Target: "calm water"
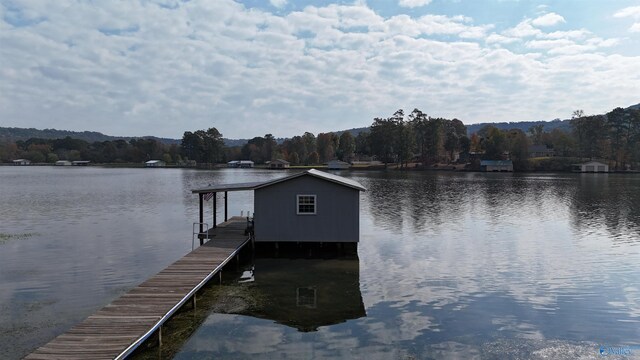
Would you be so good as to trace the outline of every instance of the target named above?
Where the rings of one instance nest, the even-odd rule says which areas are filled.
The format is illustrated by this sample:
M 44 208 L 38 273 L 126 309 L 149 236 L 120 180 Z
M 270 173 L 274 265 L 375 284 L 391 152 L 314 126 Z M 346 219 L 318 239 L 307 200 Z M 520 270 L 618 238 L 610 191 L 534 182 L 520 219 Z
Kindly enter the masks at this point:
M 598 358 L 599 345 L 640 345 L 640 177 L 598 174 L 527 174 L 349 172 L 341 174 L 356 179 L 369 190 L 361 195 L 361 241 L 356 261 L 283 260 L 256 259 L 253 286 L 274 302 L 255 316 L 212 313 L 183 347 L 177 358 L 233 357 L 238 358 L 503 358 L 507 357 L 574 358 L 579 356 Z M 20 358 L 191 250 L 191 223 L 197 219 L 197 197 L 190 194 L 190 189 L 212 183 L 245 182 L 281 176 L 281 172 L 250 170 L 197 171 L 170 169 L 130 169 L 27 167 L 0 167 L 0 358 Z M 251 192 L 230 193 L 230 214 L 253 209 Z M 282 313 L 295 299 L 308 316 L 315 311 L 317 318 L 306 324 L 291 313 Z M 303 279 L 293 278 L 287 269 L 313 269 L 304 273 L 325 274 Z M 292 299 L 280 284 L 296 284 Z

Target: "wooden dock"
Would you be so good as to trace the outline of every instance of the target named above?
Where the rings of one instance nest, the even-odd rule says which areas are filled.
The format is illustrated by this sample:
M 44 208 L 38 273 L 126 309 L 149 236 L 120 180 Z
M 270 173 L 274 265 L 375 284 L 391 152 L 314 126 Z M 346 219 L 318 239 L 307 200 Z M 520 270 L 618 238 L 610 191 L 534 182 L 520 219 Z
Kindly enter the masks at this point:
M 95 313 L 63 334 L 31 353 L 25 359 L 51 360 L 56 359 L 122 359 L 132 353 L 136 348 L 157 331 L 161 334 L 161 326 L 179 309 L 191 299 L 195 305 L 194 296 L 198 290 L 227 264 L 251 240 L 244 233 L 246 226 L 246 218 L 234 217 L 209 232 L 213 235 L 211 240 L 188 254 L 168 267 Z

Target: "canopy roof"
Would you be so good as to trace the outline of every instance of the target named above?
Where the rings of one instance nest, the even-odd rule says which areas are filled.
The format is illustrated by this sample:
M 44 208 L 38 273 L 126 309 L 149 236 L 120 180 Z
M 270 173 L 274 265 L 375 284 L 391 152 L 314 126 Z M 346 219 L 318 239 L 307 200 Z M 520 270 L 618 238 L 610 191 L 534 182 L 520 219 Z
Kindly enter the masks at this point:
M 193 189 L 191 193 L 204 193 L 228 191 L 240 191 L 253 190 L 279 183 L 303 176 L 312 176 L 324 180 L 332 182 L 361 191 L 367 191 L 364 187 L 356 181 L 336 175 L 313 169 L 312 169 L 285 177 L 262 182 L 237 183 L 229 184 L 209 185 L 208 187 L 200 189 Z

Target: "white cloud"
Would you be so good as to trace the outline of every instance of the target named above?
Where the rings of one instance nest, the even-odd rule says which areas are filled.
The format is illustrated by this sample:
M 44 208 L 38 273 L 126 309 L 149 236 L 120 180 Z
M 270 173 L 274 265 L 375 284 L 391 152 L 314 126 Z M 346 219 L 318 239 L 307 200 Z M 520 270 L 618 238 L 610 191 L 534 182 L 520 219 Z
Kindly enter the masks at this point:
M 640 21 L 640 6 L 631 6 L 633 7 L 628 7 L 620 10 L 612 16 L 619 18 L 624 18 L 629 17 Z M 640 22 L 636 22 L 627 30 L 630 32 L 635 33 L 640 32 Z
M 508 44 L 516 42 L 520 41 L 519 40 L 518 38 L 509 37 L 493 33 L 486 37 L 485 41 L 490 44 L 497 43 L 504 44 Z
M 560 23 L 564 23 L 565 19 L 560 15 L 555 13 L 548 13 L 546 14 L 541 16 L 535 19 L 531 22 L 534 26 L 543 27 L 556 25 Z
M 282 8 L 287 4 L 287 0 L 269 0 L 272 6 L 276 7 L 277 8 Z
M 636 19 L 640 18 L 640 6 L 632 6 L 620 10 L 612 16 L 620 18 L 625 17 L 629 17 L 636 18 Z
M 431 1 L 432 0 L 399 0 L 399 6 L 403 7 L 407 7 L 411 8 L 420 7 L 428 5 Z
M 504 31 L 503 34 L 509 37 L 521 38 L 534 36 L 543 34 L 541 30 L 532 26 L 530 19 L 526 19 L 514 27 Z
M 601 109 L 636 101 L 634 94 L 640 93 L 640 58 L 606 53 L 620 40 L 598 38 L 584 28 L 548 33 L 532 25 L 532 19 L 526 19 L 512 29 L 495 34 L 492 24 L 477 24 L 470 17 L 436 15 L 383 17 L 364 3 L 308 7 L 282 15 L 245 7 L 231 0 L 178 2 L 161 7 L 145 1 L 131 1 L 124 4 L 97 3 L 80 7 L 58 2 L 31 2 L 23 4 L 25 19 L 47 19 L 21 24 L 0 17 L 0 32 L 0 58 L 4 59 L 0 74 L 0 115 L 4 126 L 93 130 L 120 135 L 154 135 L 180 138 L 183 132 L 216 126 L 226 137 L 237 138 L 272 133 L 277 136 L 290 136 L 310 131 L 314 133 L 369 125 L 375 116 L 387 116 L 400 107 L 424 109 L 437 116 L 455 117 L 474 122 L 555 117 L 586 102 Z M 577 67 L 587 83 L 588 91 L 562 79 L 574 76 Z

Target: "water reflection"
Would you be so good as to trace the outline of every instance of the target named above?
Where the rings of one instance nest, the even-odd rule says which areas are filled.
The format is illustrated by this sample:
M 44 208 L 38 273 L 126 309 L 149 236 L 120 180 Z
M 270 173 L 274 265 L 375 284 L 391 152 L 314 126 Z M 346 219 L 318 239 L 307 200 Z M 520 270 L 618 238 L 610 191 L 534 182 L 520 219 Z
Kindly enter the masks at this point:
M 241 286 L 249 287 L 255 306 L 236 312 L 242 315 L 212 314 L 190 339 L 176 358 L 208 358 L 222 356 L 258 355 L 265 357 L 276 354 L 278 358 L 284 355 L 307 358 L 310 353 L 322 352 L 318 347 L 348 349 L 359 345 L 357 338 L 337 330 L 346 323 L 366 316 L 360 289 L 358 256 L 335 257 L 329 258 L 259 258 L 255 259 L 249 282 L 246 275 Z M 310 340 L 319 340 L 318 344 L 309 343 Z
M 596 344 L 636 344 L 640 336 L 640 176 L 608 174 L 502 174 L 410 172 L 353 172 L 343 172 L 369 189 L 361 195 L 361 224 L 358 267 L 317 259 L 308 264 L 285 259 L 257 261 L 254 281 L 246 285 L 267 301 L 254 308 L 230 314 L 212 314 L 185 347 L 185 353 L 206 358 L 213 353 L 237 358 L 272 357 L 306 358 L 355 357 L 387 358 L 472 357 L 555 357 L 564 350 L 589 357 Z M 198 202 L 189 190 L 208 184 L 266 180 L 284 173 L 255 170 L 198 171 L 163 169 L 73 169 L 0 167 L 0 233 L 33 235 L 25 239 L 12 238 L 0 243 L 0 358 L 18 359 L 180 257 L 191 248 L 191 224 L 197 218 Z M 230 215 L 253 207 L 251 192 L 230 193 Z M 329 289 L 310 280 L 318 274 L 332 284 Z M 338 299 L 339 305 L 326 305 L 325 299 Z M 218 214 L 224 213 L 220 200 Z
M 583 235 L 593 234 L 605 230 L 615 243 L 640 242 L 640 201 L 640 178 L 636 176 L 628 176 L 612 174 L 580 174 L 577 180 L 579 185 L 571 201 L 571 209 L 573 214 L 572 223 L 575 229 Z M 605 225 L 606 229 L 602 229 L 600 225 Z
M 359 262 L 357 256 L 330 259 L 298 259 L 264 258 L 255 260 L 253 289 L 262 300 L 259 308 L 247 314 L 257 317 L 274 321 L 281 324 L 293 327 L 303 332 L 316 331 L 318 327 L 336 324 L 366 316 L 365 310 L 360 291 L 359 272 Z

